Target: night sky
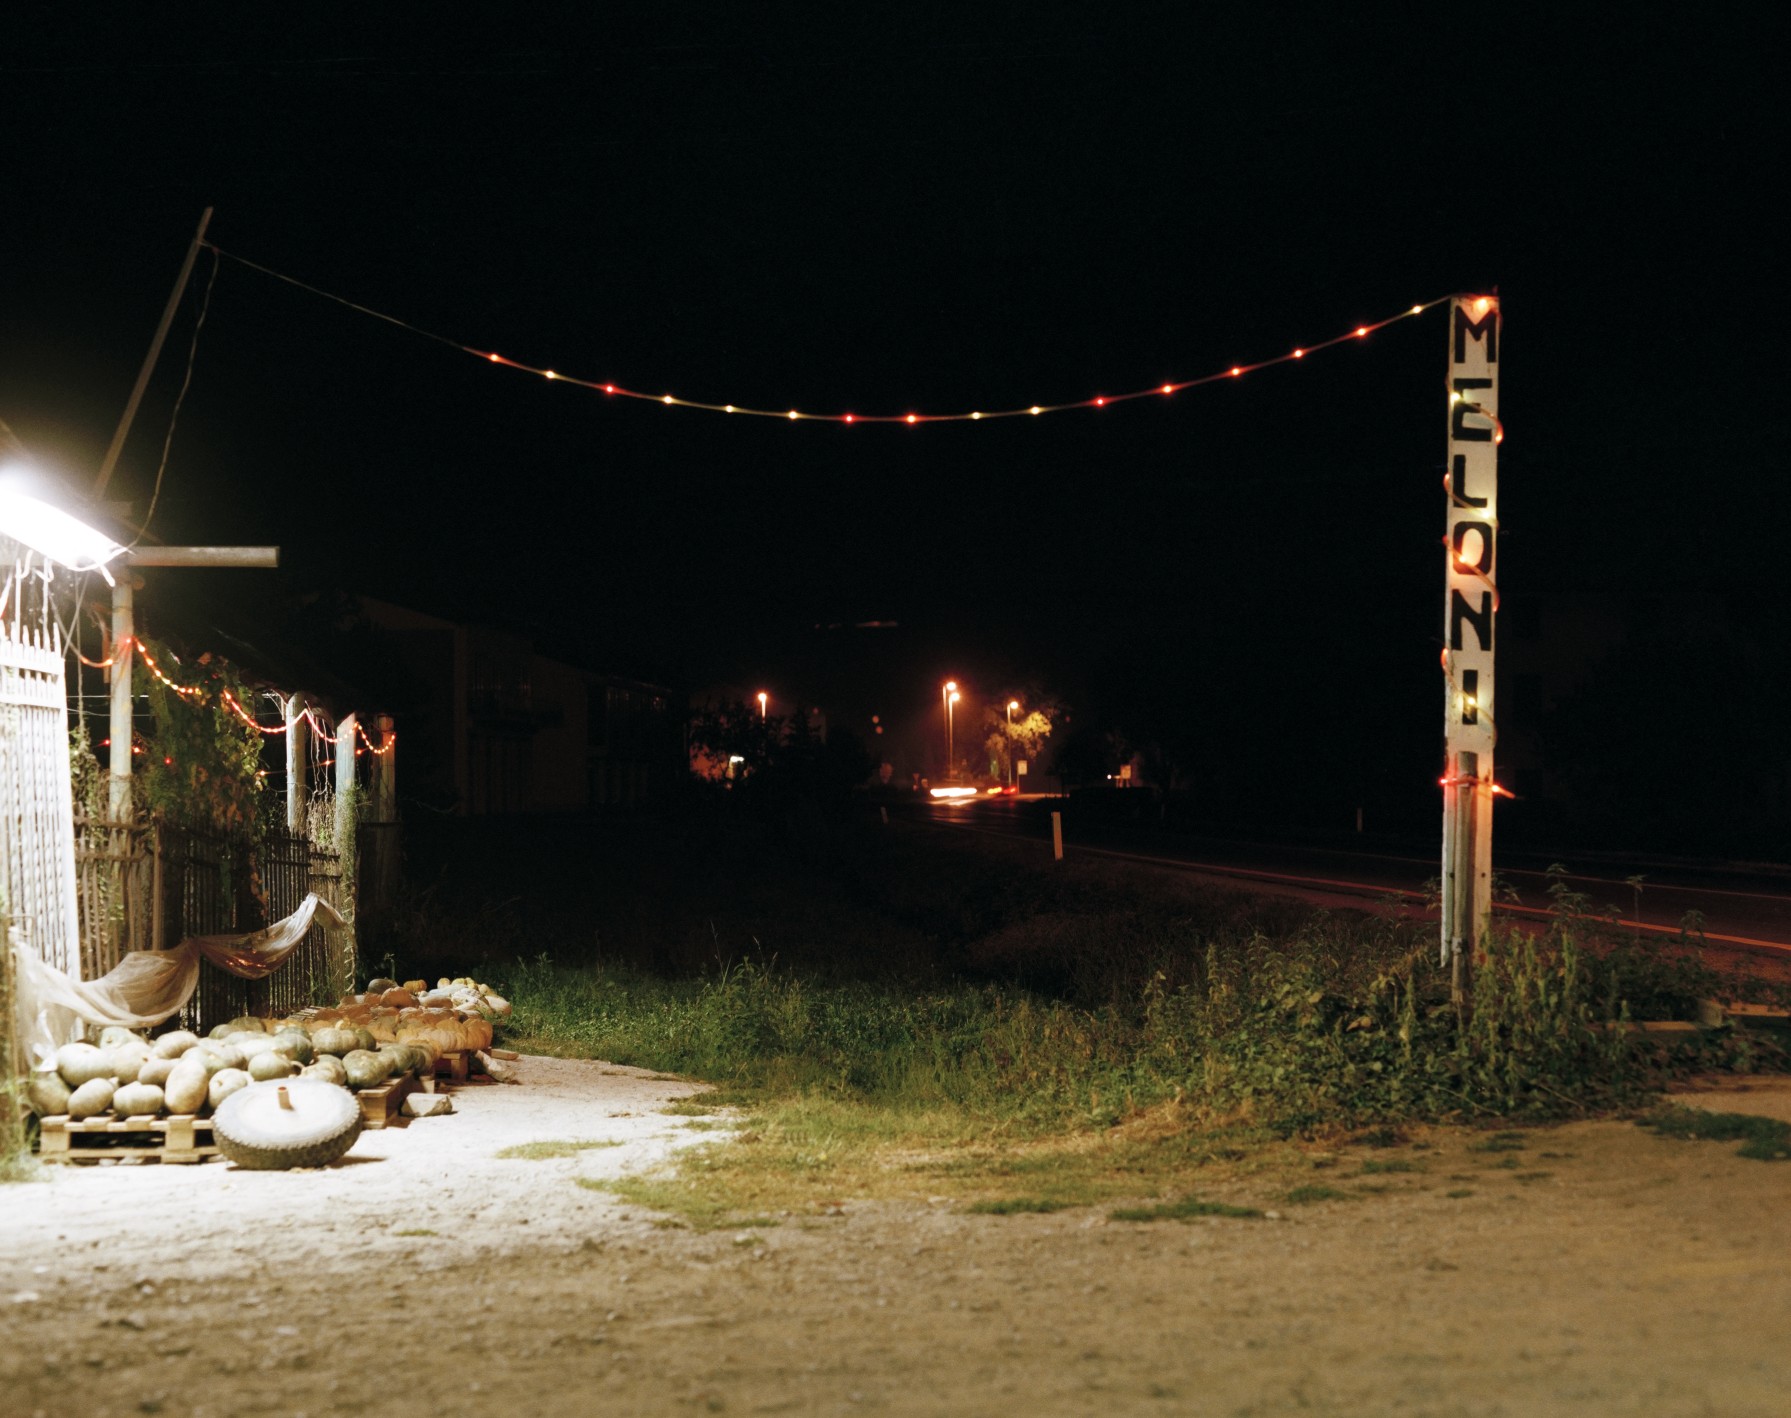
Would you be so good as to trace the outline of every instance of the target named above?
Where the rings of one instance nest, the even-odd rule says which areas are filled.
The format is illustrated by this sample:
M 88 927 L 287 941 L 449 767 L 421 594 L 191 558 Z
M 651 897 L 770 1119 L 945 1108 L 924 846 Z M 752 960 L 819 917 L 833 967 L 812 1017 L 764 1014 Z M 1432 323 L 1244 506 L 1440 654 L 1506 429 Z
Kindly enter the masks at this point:
M 202 207 L 219 247 L 462 342 L 589 378 L 722 403 L 875 413 L 1026 406 L 1131 390 L 1273 356 L 1454 291 L 1498 288 L 1504 304 L 1501 580 L 1508 592 L 1709 590 L 1781 614 L 1773 453 L 1767 205 L 1777 180 L 1766 7 L 1634 7 L 1609 24 L 1375 6 L 1234 16 L 1228 7 L 1013 5 L 831 12 L 808 6 L 598 7 L 581 27 L 508 6 L 467 27 L 428 7 L 379 7 L 345 27 L 300 8 L 105 7 L 101 19 L 7 16 L 0 62 L 6 217 L 0 235 L 0 414 L 47 471 L 90 484 Z M 991 687 L 1031 679 L 1080 705 L 1221 724 L 1276 702 L 1322 706 L 1274 723 L 1346 757 L 1392 725 L 1422 772 L 1437 755 L 1445 342 L 1442 310 L 1307 361 L 1168 399 L 1011 422 L 905 428 L 756 421 L 613 400 L 490 365 L 222 261 L 151 530 L 163 540 L 280 543 L 282 589 L 335 585 L 529 630 L 557 654 L 701 684 L 782 673 L 849 700 L 841 678 L 911 679 L 923 713 L 943 672 Z M 203 256 L 112 489 L 146 501 L 213 260 Z M 868 619 L 901 621 L 900 632 L 814 631 Z

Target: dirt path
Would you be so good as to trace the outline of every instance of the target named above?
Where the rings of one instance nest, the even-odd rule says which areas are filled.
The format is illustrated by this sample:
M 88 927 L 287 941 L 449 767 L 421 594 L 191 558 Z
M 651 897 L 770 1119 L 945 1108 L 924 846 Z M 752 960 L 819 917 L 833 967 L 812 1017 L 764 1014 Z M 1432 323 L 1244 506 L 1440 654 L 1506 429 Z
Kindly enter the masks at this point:
M 0 1192 L 0 1413 L 13 1414 L 505 1414 L 744 1412 L 1043 1414 L 1785 1415 L 1791 1401 L 1791 1167 L 1738 1159 L 1732 1145 L 1667 1141 L 1624 1122 L 1528 1131 L 1489 1150 L 1489 1135 L 1437 1129 L 1398 1149 L 1310 1153 L 1306 1178 L 1350 1199 L 1288 1205 L 1286 1175 L 1216 1170 L 1204 1195 L 1272 1208 L 1275 1218 L 1125 1225 L 1098 1209 L 1013 1217 L 970 1215 L 950 1203 L 854 1204 L 766 1229 L 701 1233 L 674 1229 L 573 1179 L 647 1166 L 702 1134 L 657 1111 L 691 1086 L 596 1064 L 526 1059 L 523 1086 L 462 1091 L 459 1116 L 365 1136 L 345 1163 L 316 1174 L 247 1174 L 228 1167 L 80 1169 Z M 492 1154 L 518 1141 L 613 1138 L 623 1144 L 547 1161 L 500 1161 Z M 1791 1080 L 1701 1101 L 1791 1118 Z

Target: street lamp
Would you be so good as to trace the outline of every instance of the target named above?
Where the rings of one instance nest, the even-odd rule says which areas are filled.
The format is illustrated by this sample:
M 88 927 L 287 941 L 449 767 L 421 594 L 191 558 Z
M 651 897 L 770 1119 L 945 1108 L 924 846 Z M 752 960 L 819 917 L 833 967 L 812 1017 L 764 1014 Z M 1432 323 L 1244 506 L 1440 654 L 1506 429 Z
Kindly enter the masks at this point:
M 947 734 L 947 779 L 951 778 L 955 772 L 954 731 L 954 718 L 953 707 L 961 698 L 955 681 L 947 681 L 943 687 L 942 693 L 944 700 Z
M 1012 729 L 1013 725 L 1013 714 L 1020 706 L 1018 700 L 1010 699 L 1006 705 L 1008 738 L 1008 747 L 1010 786 L 1014 785 L 1017 780 L 1015 772 L 1014 749 Z
M 761 717 L 762 723 L 766 721 L 768 717 L 768 693 L 762 690 L 758 692 L 756 697 L 761 711 Z

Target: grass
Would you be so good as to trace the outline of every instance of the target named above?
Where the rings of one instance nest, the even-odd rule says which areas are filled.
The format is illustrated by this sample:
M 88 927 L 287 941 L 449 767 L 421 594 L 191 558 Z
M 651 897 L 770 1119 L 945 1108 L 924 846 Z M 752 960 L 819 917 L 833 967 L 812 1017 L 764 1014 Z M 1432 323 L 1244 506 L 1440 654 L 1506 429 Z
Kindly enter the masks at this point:
M 1658 1111 L 1642 1119 L 1641 1124 L 1663 1136 L 1685 1140 L 1741 1141 L 1737 1155 L 1755 1160 L 1770 1161 L 1791 1161 L 1791 1123 L 1753 1115 L 1708 1112 L 1699 1109 L 1674 1107 Z
M 1203 1200 L 1189 1195 L 1178 1201 L 1141 1207 L 1120 1208 L 1109 1211 L 1109 1219 L 1124 1222 L 1149 1222 L 1161 1220 L 1184 1221 L 1202 1217 L 1263 1218 L 1264 1212 L 1257 1208 Z
M 494 1155 L 499 1159 L 546 1160 L 573 1157 L 585 1151 L 622 1146 L 621 1139 L 587 1139 L 581 1140 L 540 1141 L 514 1145 L 501 1150 Z
M 967 1208 L 970 1213 L 991 1215 L 1040 1214 L 1051 1213 L 1071 1208 L 1077 1203 L 1067 1200 L 1042 1197 L 1011 1197 L 977 1201 L 970 1204 Z
M 827 1212 L 842 1197 L 920 1197 L 940 1191 L 973 1205 L 1101 1204 L 1203 1188 L 1219 1172 L 1272 1195 L 1285 1150 L 1310 1135 L 1382 1149 L 1401 1145 L 1412 1122 L 1581 1117 L 1641 1102 L 1664 1070 L 1697 1062 L 1766 1067 L 1770 1053 L 1663 1058 L 1637 1032 L 1606 1027 L 1630 1017 L 1629 988 L 1651 1008 L 1709 985 L 1699 970 L 1640 942 L 1597 943 L 1567 902 L 1548 936 L 1495 935 L 1471 976 L 1470 1010 L 1453 1010 L 1423 923 L 1327 913 L 1209 890 L 1163 874 L 1100 862 L 1041 867 L 1013 844 L 886 831 L 865 837 L 839 833 L 823 852 L 780 856 L 763 842 L 704 841 L 704 860 L 639 922 L 630 949 L 512 963 L 497 976 L 516 1009 L 504 1042 L 532 1052 L 598 1058 L 715 1085 L 664 1110 L 693 1120 L 735 1109 L 742 1129 L 729 1143 L 690 1149 L 667 1175 L 600 1186 L 708 1226 L 762 1211 Z M 1521 1151 L 1524 1133 L 1497 1132 L 1479 1150 Z M 1396 1158 L 1364 1164 L 1360 1175 L 1421 1170 Z M 617 884 L 644 904 L 653 869 Z M 1305 1187 L 1294 1195 L 1327 1200 L 1330 1189 Z
M 1289 1204 L 1300 1205 L 1331 1201 L 1346 1201 L 1359 1199 L 1357 1194 L 1321 1184 L 1305 1184 L 1295 1188 L 1285 1194 L 1283 1200 Z

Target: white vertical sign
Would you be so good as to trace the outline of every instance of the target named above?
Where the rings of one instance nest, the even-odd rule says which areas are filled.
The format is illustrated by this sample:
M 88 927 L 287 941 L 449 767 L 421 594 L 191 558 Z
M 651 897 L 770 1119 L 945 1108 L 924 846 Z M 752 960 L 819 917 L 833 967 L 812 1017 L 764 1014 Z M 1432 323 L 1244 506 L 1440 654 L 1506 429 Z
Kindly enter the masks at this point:
M 1442 963 L 1453 968 L 1456 988 L 1461 989 L 1465 965 L 1487 924 L 1491 908 L 1492 805 L 1499 791 L 1493 776 L 1496 718 L 1494 657 L 1497 602 L 1497 450 L 1503 434 L 1498 415 L 1498 380 L 1501 315 L 1497 296 L 1458 296 L 1451 303 L 1448 432 L 1445 486 L 1448 493 L 1443 668 L 1445 683 L 1445 742 L 1441 928 Z

